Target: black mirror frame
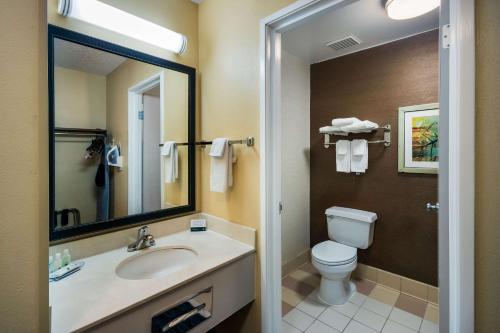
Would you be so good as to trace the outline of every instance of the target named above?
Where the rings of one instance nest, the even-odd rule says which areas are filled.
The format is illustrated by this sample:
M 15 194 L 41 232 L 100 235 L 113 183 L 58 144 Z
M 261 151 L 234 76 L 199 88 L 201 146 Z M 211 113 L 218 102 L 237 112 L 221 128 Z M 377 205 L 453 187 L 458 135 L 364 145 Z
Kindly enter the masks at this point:
M 195 195 L 196 174 L 195 169 L 195 127 L 196 69 L 121 46 L 49 24 L 48 29 L 48 91 L 49 111 L 48 115 L 49 141 L 49 224 L 50 242 L 59 241 L 69 238 L 82 238 L 98 232 L 110 232 L 116 229 L 121 229 L 129 225 L 136 225 L 148 223 L 170 217 L 188 214 L 196 210 Z M 55 134 L 54 73 L 54 38 L 64 40 L 119 55 L 128 58 L 187 74 L 189 83 L 188 92 L 188 199 L 187 205 L 107 220 L 103 222 L 96 222 L 56 231 L 54 215 L 55 205 Z

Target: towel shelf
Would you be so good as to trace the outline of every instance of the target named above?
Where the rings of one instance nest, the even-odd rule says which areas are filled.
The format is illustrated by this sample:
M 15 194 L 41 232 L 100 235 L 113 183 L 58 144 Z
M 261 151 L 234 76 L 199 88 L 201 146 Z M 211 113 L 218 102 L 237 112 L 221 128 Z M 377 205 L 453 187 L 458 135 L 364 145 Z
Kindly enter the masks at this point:
M 384 143 L 385 147 L 390 147 L 391 143 L 391 125 L 388 124 L 381 127 L 377 128 L 377 130 L 382 129 L 384 132 L 384 139 L 382 140 L 368 141 L 369 144 L 373 144 Z M 336 144 L 336 143 L 330 141 L 330 137 L 334 135 L 332 134 L 325 133 L 324 136 L 324 147 L 326 148 L 330 148 L 328 147 Z
M 81 136 L 90 137 L 99 136 L 106 137 L 107 135 L 107 131 L 103 129 L 98 129 L 76 128 L 65 128 L 57 127 L 53 129 L 56 136 L 73 137 Z
M 255 142 L 255 138 L 253 137 L 247 137 L 246 139 L 236 140 L 229 140 L 229 144 L 245 144 L 249 147 L 254 146 Z M 194 142 L 194 145 L 204 146 L 213 144 L 212 143 L 212 141 L 197 141 L 199 142 Z M 180 146 L 186 146 L 190 144 L 186 142 L 182 143 L 178 143 L 175 145 Z M 164 144 L 159 144 L 160 147 L 164 146 L 162 145 Z

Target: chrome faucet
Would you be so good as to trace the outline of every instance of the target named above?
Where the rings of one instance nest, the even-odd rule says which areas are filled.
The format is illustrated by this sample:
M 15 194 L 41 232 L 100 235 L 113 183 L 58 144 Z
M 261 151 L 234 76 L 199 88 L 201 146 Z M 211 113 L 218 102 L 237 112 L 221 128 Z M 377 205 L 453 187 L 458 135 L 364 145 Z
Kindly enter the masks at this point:
M 155 245 L 155 241 L 153 235 L 151 235 L 150 231 L 148 226 L 144 226 L 138 229 L 138 234 L 137 239 L 134 243 L 130 244 L 127 248 L 128 252 L 132 252 L 140 250 L 151 247 Z

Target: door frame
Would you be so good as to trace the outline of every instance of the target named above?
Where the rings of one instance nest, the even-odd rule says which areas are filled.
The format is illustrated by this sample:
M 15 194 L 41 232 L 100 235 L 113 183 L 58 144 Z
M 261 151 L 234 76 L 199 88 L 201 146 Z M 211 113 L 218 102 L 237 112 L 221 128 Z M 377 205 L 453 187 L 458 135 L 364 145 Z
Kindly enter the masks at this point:
M 156 86 L 160 86 L 160 133 L 159 144 L 164 136 L 164 100 L 165 74 L 163 70 L 138 83 L 128 89 L 128 136 L 129 140 L 128 145 L 128 214 L 142 214 L 142 156 L 143 152 L 142 141 L 143 129 L 142 122 L 138 116 L 139 112 L 143 110 L 143 94 Z M 161 171 L 161 209 L 164 209 L 164 173 Z M 161 170 L 163 170 L 163 159 L 161 159 Z
M 464 333 L 474 331 L 474 180 L 475 58 L 474 0 L 442 0 L 440 19 L 440 134 L 440 149 L 443 153 L 440 159 L 439 190 L 440 211 L 438 216 L 439 252 L 440 323 L 440 332 Z M 348 4 L 355 0 L 300 0 L 261 20 L 260 25 L 260 139 L 261 158 L 260 163 L 260 238 L 262 318 L 262 331 L 266 333 L 279 332 L 281 325 L 281 221 L 280 217 L 281 183 L 280 175 L 281 165 L 281 122 L 280 97 L 281 81 L 281 33 L 311 16 L 324 10 Z M 449 24 L 449 30 L 442 29 Z

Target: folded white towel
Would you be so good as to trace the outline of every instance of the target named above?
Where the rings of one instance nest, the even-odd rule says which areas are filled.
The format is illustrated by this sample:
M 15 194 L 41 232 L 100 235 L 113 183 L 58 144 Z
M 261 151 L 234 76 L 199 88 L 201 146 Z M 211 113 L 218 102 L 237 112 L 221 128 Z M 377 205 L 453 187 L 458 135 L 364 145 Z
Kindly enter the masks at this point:
M 351 145 L 350 141 L 346 140 L 340 140 L 336 142 L 336 168 L 337 172 L 349 173 L 351 170 Z
M 349 125 L 343 126 L 341 128 L 343 131 L 351 133 L 368 133 L 378 128 L 379 126 L 378 124 L 367 120 L 363 121 L 361 121 L 355 122 Z
M 164 179 L 165 183 L 172 183 L 176 181 L 178 177 L 178 153 L 177 146 L 175 141 L 168 141 L 163 143 L 163 146 L 161 147 L 160 154 L 164 159 Z
M 349 117 L 351 118 L 336 118 L 332 120 L 332 126 L 337 127 L 347 126 L 360 121 L 359 119 L 354 117 Z
M 211 159 L 210 191 L 215 192 L 226 192 L 228 188 L 233 185 L 232 164 L 236 161 L 236 157 L 233 151 L 232 145 L 229 145 L 229 140 L 226 138 L 218 138 L 213 140 L 210 153 Z
M 212 143 L 209 155 L 213 157 L 222 157 L 224 154 L 226 146 L 228 139 L 226 138 L 217 138 L 212 141 Z
M 351 172 L 361 173 L 365 173 L 368 168 L 368 144 L 367 140 L 352 140 L 351 145 Z

